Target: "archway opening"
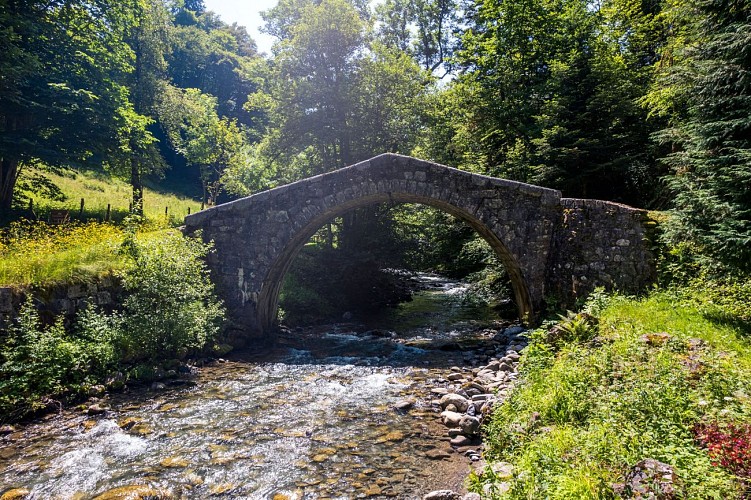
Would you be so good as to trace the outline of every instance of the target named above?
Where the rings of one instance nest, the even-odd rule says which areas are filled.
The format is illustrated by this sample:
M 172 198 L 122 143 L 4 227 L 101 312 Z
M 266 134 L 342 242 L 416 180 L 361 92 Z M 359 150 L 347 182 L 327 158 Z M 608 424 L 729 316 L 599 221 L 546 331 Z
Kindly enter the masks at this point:
M 436 272 L 448 278 L 469 280 L 471 284 L 461 299 L 491 305 L 504 318 L 527 318 L 531 313 L 529 294 L 518 265 L 495 234 L 480 221 L 449 204 L 407 196 L 391 195 L 387 199 L 361 200 L 357 206 L 342 207 L 321 217 L 301 230 L 297 238 L 274 264 L 261 292 L 258 303 L 259 318 L 263 326 L 270 326 L 277 321 L 277 306 L 280 302 L 283 319 L 290 323 L 332 321 L 354 315 L 366 316 L 375 310 L 407 300 L 415 289 L 410 280 L 413 272 Z

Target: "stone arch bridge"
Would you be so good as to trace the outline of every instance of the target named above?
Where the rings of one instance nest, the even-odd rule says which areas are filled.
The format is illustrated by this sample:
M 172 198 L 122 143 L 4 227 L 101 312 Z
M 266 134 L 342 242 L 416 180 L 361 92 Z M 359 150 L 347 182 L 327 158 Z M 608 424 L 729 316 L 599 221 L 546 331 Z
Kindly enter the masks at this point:
M 645 229 L 646 211 L 604 201 L 562 198 L 560 191 L 471 173 L 429 162 L 394 154 L 383 154 L 361 163 L 263 192 L 187 216 L 185 220 L 185 233 L 190 234 L 202 229 L 202 239 L 215 242 L 215 250 L 208 258 L 208 264 L 219 294 L 225 302 L 233 328 L 241 330 L 246 339 L 269 337 L 276 319 L 279 293 L 283 278 L 300 249 L 319 228 L 332 219 L 352 209 L 379 202 L 416 203 L 431 205 L 463 219 L 486 240 L 499 256 L 510 278 L 520 318 L 533 322 L 548 299 L 569 305 L 598 286 L 633 293 L 640 291 L 654 280 L 654 261 Z

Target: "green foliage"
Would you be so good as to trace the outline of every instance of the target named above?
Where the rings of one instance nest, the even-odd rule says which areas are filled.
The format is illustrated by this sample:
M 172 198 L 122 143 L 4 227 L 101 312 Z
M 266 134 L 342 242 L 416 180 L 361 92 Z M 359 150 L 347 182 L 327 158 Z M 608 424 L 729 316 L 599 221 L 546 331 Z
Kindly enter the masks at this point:
M 654 168 L 656 151 L 650 140 L 654 124 L 646 122 L 646 113 L 635 101 L 646 93 L 649 80 L 643 66 L 655 62 L 654 47 L 643 39 L 650 31 L 655 12 L 645 1 L 640 6 L 617 0 L 595 4 L 582 0 L 477 0 L 469 16 L 470 29 L 464 34 L 458 58 L 465 71 L 458 80 L 455 90 L 467 94 L 459 112 L 460 121 L 450 139 L 452 148 L 460 151 L 465 168 L 559 189 L 567 196 L 600 198 L 642 204 L 651 202 L 658 192 L 657 173 Z M 621 9 L 623 3 L 629 4 L 629 9 Z
M 166 233 L 162 239 L 124 247 L 134 261 L 123 274 L 122 279 L 127 295 L 122 306 L 122 315 L 119 327 L 122 331 L 121 340 L 124 344 L 126 359 L 158 359 L 183 358 L 186 354 L 200 350 L 210 345 L 219 333 L 224 313 L 223 308 L 214 296 L 207 269 L 202 259 L 211 248 L 196 239 L 184 238 L 178 233 Z
M 57 197 L 51 198 L 38 191 L 30 192 L 20 191 L 33 201 L 33 212 L 40 220 L 47 220 L 51 209 L 68 210 L 72 220 L 90 221 L 92 220 L 105 221 L 108 205 L 110 205 L 110 220 L 120 223 L 129 213 L 132 200 L 132 187 L 125 182 L 111 177 L 105 173 L 87 170 L 58 169 L 54 172 L 26 168 L 20 178 L 18 183 L 25 183 L 27 176 L 33 178 L 42 177 L 62 194 L 62 199 Z M 161 221 L 165 219 L 165 208 L 169 225 L 176 226 L 181 225 L 189 210 L 194 213 L 200 210 L 201 205 L 200 200 L 192 199 L 159 189 L 151 183 L 145 183 L 143 205 L 144 216 L 153 221 Z M 84 212 L 80 215 L 80 201 L 83 197 L 85 201 Z M 23 213 L 22 206 L 18 210 Z
M 133 1 L 98 0 L 94 2 L 74 1 L 51 4 L 42 1 L 4 2 L 0 16 L 0 72 L 3 76 L 0 99 L 0 209 L 10 209 L 18 173 L 23 167 L 41 159 L 47 166 L 95 160 L 96 156 L 118 147 L 114 140 L 118 125 L 112 118 L 120 108 L 128 105 L 128 94 L 122 79 L 129 69 L 131 51 L 125 43 L 125 35 L 135 22 Z
M 512 489 L 503 498 L 615 498 L 613 485 L 622 481 L 629 468 L 643 458 L 653 458 L 676 467 L 678 497 L 693 498 L 726 498 L 739 496 L 742 487 L 733 475 L 713 465 L 707 452 L 694 438 L 693 428 L 699 423 L 713 421 L 751 422 L 751 349 L 744 331 L 705 314 L 704 309 L 688 298 L 697 292 L 688 290 L 681 299 L 673 293 L 657 292 L 645 299 L 596 297 L 586 308 L 599 316 L 599 333 L 589 342 L 581 343 L 593 336 L 575 320 L 565 319 L 570 335 L 552 348 L 546 327 L 533 332 L 520 366 L 520 380 L 508 399 L 495 411 L 487 431 L 489 460 L 510 462 L 515 466 L 512 478 L 504 479 L 489 473 L 475 478 L 475 488 L 508 480 Z M 745 297 L 735 296 L 737 304 L 744 303 Z
M 0 285 L 37 285 L 86 280 L 95 278 L 123 266 L 124 262 L 117 254 L 117 248 L 122 238 L 122 231 L 113 225 L 96 223 L 82 224 L 51 225 L 21 220 L 0 231 Z
M 109 325 L 102 325 L 99 319 L 90 312 L 85 312 L 82 316 L 78 331 L 74 333 L 67 333 L 61 317 L 52 325 L 42 326 L 32 299 L 28 299 L 23 306 L 17 322 L 11 324 L 6 335 L 0 339 L 0 413 L 10 419 L 22 418 L 27 413 L 42 409 L 53 403 L 52 399 L 67 395 L 74 395 L 85 390 L 87 386 L 94 383 L 114 365 L 115 359 Z
M 746 2 L 703 0 L 697 3 L 697 14 L 682 51 L 682 59 L 662 81 L 673 88 L 673 100 L 685 104 L 686 114 L 674 118 L 674 127 L 661 133 L 662 140 L 671 145 L 674 152 L 665 159 L 675 172 L 669 181 L 674 194 L 675 221 L 667 235 L 671 242 L 691 242 L 702 253 L 718 261 L 747 272 L 751 271 L 751 187 L 751 84 L 747 76 L 751 71 L 751 8 Z
M 125 261 L 125 268 L 119 271 L 127 295 L 119 311 L 107 314 L 90 307 L 79 313 L 72 327 L 66 329 L 60 316 L 53 325 L 43 326 L 31 298 L 26 301 L 16 322 L 11 322 L 7 331 L 0 334 L 0 414 L 14 420 L 55 403 L 58 399 L 80 396 L 92 385 L 103 382 L 109 373 L 135 362 L 154 364 L 212 348 L 222 325 L 224 311 L 220 302 L 215 298 L 203 259 L 211 247 L 193 239 L 186 239 L 176 232 L 162 232 L 156 237 L 145 239 L 136 234 L 137 224 L 132 224 L 126 233 L 119 257 Z M 37 251 L 42 250 L 42 229 L 37 229 Z M 81 233 L 70 233 L 75 240 L 81 238 Z M 130 375 L 134 377 L 144 369 L 138 368 Z M 123 239 L 119 232 L 118 242 Z

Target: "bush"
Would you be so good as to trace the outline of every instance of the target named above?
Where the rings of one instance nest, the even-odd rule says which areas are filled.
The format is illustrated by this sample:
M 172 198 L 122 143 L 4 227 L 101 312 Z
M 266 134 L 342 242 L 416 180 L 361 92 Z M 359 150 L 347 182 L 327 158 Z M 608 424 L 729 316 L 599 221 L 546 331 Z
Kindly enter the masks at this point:
M 213 288 L 203 259 L 211 247 L 194 238 L 186 238 L 175 232 L 166 232 L 163 238 L 140 243 L 127 236 L 123 247 L 134 260 L 122 275 L 124 288 L 128 294 L 123 303 L 122 314 L 117 321 L 125 360 L 183 358 L 190 352 L 200 350 L 208 346 L 218 335 L 224 316 L 223 305 L 214 297 Z
M 42 409 L 53 402 L 52 398 L 76 394 L 93 384 L 105 373 L 115 360 L 114 349 L 109 332 L 95 327 L 96 322 L 90 314 L 83 314 L 81 335 L 66 332 L 61 317 L 51 326 L 42 326 L 36 309 L 30 299 L 24 303 L 17 321 L 11 325 L 3 342 L 0 357 L 0 415 L 6 415 L 12 419 L 20 418 L 31 412 Z

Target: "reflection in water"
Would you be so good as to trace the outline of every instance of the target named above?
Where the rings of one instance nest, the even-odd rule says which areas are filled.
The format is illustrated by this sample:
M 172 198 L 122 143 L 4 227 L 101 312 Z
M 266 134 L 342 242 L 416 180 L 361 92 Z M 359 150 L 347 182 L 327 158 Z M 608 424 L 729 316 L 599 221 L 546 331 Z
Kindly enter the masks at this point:
M 427 457 L 434 448 L 445 448 L 428 391 L 452 364 L 459 364 L 473 355 L 458 349 L 487 339 L 494 332 L 485 328 L 490 315 L 458 300 L 465 286 L 423 275 L 424 283 L 434 284 L 410 302 L 369 323 L 369 328 L 354 325 L 301 329 L 283 334 L 274 350 L 244 354 L 231 361 L 202 368 L 194 386 L 154 392 L 146 390 L 111 396 L 111 411 L 97 420 L 78 414 L 65 414 L 47 423 L 35 424 L 9 437 L 0 459 L 0 492 L 12 487 L 29 488 L 33 498 L 88 498 L 117 486 L 147 484 L 186 498 L 203 498 L 213 495 L 252 498 L 270 498 L 283 493 L 289 498 L 392 496 L 419 499 L 426 489 L 440 485 L 441 466 Z M 395 411 L 395 404 L 406 399 L 414 403 L 408 411 Z

